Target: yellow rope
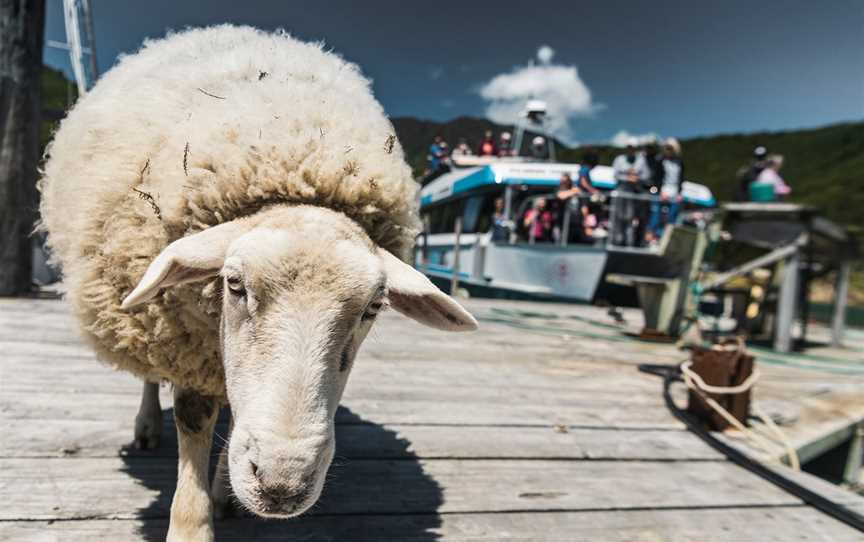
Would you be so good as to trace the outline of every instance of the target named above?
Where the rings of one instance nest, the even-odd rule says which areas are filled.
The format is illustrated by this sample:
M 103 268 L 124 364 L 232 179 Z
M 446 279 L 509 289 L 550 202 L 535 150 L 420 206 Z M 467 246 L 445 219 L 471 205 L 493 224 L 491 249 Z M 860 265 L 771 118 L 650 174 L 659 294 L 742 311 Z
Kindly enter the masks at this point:
M 692 361 L 681 362 L 680 369 L 687 387 L 697 393 L 703 400 L 732 426 L 738 430 L 747 438 L 761 448 L 768 458 L 773 458 L 777 452 L 777 444 L 750 430 L 715 400 L 706 393 L 722 395 L 743 393 L 751 389 L 761 375 L 755 368 L 750 376 L 742 383 L 736 386 L 714 386 L 706 384 L 702 378 L 691 369 Z M 756 415 L 781 443 L 784 452 L 788 459 L 790 467 L 796 471 L 800 470 L 800 463 L 797 453 L 786 436 L 778 426 L 754 404 L 753 409 Z

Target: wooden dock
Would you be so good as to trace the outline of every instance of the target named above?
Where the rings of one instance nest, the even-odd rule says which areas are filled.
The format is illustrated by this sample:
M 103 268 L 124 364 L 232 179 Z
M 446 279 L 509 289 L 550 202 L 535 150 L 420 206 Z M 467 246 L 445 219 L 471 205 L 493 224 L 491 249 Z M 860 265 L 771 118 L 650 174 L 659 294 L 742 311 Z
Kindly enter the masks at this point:
M 673 363 L 684 356 L 672 346 L 638 342 L 617 326 L 597 307 L 471 300 L 465 303 L 481 322 L 480 333 L 447 336 L 387 312 L 360 353 L 338 417 L 337 456 L 320 503 L 305 517 L 284 522 L 244 518 L 216 522 L 217 540 L 390 541 L 472 540 L 735 541 L 858 541 L 864 536 L 735 465 L 686 430 L 663 405 L 661 380 L 637 371 L 638 363 Z M 104 368 L 78 339 L 66 304 L 49 300 L 0 300 L 0 503 L 0 540 L 164 540 L 176 471 L 176 442 L 171 417 L 167 415 L 162 448 L 152 453 L 129 449 L 141 386 L 133 377 Z M 864 369 L 855 362 L 862 357 L 863 336 L 853 347 L 827 356 L 765 357 L 755 398 L 767 409 L 793 413 L 787 429 L 802 449 L 839 424 L 845 427 L 864 418 Z M 804 473 L 797 480 L 864 513 L 863 498 Z M 629 330 L 640 328 L 638 311 L 626 311 Z M 171 414 L 170 391 L 162 386 L 163 408 Z

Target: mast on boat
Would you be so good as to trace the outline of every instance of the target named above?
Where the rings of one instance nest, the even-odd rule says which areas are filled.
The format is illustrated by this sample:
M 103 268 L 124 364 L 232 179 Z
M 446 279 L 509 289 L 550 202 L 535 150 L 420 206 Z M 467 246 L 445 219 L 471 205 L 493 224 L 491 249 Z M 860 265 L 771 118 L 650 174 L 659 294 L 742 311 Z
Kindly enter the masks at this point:
M 547 110 L 547 103 L 542 100 L 532 99 L 527 101 L 525 108 L 520 114 L 515 126 L 515 143 L 514 148 L 517 155 L 520 153 L 525 135 L 528 131 L 542 135 L 545 139 L 548 150 L 548 160 L 555 162 L 555 149 L 554 140 L 548 132 L 546 128 Z
M 75 79 L 79 96 L 83 96 L 96 80 L 98 76 L 95 48 L 95 40 L 92 17 L 92 9 L 90 0 L 63 0 L 63 8 L 66 43 L 47 39 L 46 44 L 51 47 L 65 50 L 69 52 L 71 66 Z M 85 55 L 89 58 L 85 66 Z

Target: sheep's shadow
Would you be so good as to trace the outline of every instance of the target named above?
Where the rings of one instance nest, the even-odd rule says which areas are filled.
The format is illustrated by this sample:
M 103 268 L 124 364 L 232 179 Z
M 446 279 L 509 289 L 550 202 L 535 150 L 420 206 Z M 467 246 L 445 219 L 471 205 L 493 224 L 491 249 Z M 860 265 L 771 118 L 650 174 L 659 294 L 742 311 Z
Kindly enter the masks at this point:
M 244 516 L 215 521 L 216 539 L 221 541 L 274 540 L 335 541 L 340 540 L 363 541 L 395 540 L 419 542 L 430 542 L 440 539 L 436 531 L 442 525 L 437 511 L 443 500 L 441 488 L 435 480 L 424 471 L 419 457 L 409 450 L 410 442 L 383 426 L 366 421 L 345 407 L 340 407 L 336 417 L 336 456 L 328 474 L 328 480 L 319 502 L 302 517 L 283 521 L 269 520 Z M 140 524 L 137 532 L 142 539 L 156 542 L 165 540 L 171 501 L 175 487 L 177 438 L 173 423 L 173 409 L 164 409 L 163 441 L 157 451 L 140 451 L 129 448 L 123 450 L 124 471 L 146 487 L 158 491 L 158 497 L 137 513 Z M 218 452 L 228 429 L 228 415 L 223 411 L 217 424 L 211 463 L 211 479 Z

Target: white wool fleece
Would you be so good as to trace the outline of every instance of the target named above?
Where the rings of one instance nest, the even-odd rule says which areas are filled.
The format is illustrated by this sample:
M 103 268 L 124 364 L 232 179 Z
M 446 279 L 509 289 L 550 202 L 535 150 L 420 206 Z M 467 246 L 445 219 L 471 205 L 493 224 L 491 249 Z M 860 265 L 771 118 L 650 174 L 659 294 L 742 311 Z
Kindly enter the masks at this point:
M 42 182 L 42 229 L 48 232 L 49 246 L 63 269 L 67 293 L 87 337 L 105 361 L 148 379 L 167 379 L 180 386 L 215 395 L 224 394 L 224 379 L 218 357 L 217 305 L 212 281 L 171 289 L 139 311 L 125 312 L 119 306 L 149 264 L 168 243 L 191 233 L 253 213 L 266 206 L 279 203 L 301 203 L 324 206 L 344 213 L 363 227 L 375 243 L 393 253 L 406 258 L 417 228 L 416 188 L 392 126 L 358 68 L 316 45 L 297 41 L 283 32 L 267 33 L 250 27 L 221 26 L 190 30 L 145 43 L 139 52 L 122 58 L 74 108 L 63 122 L 49 149 Z

